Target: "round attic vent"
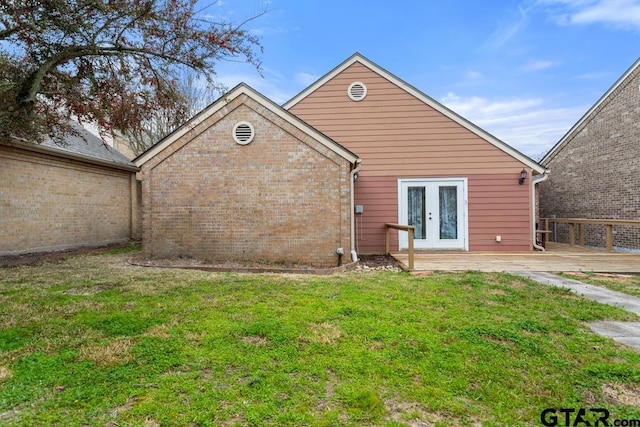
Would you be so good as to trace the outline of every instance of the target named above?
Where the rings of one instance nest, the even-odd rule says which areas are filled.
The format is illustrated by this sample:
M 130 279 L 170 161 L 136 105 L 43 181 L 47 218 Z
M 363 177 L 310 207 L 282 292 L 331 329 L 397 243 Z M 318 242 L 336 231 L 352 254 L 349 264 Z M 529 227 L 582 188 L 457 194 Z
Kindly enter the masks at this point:
M 366 97 L 367 93 L 367 88 L 365 84 L 361 82 L 354 82 L 349 85 L 348 91 L 348 95 L 351 100 L 356 101 L 361 101 Z
M 242 145 L 246 145 L 250 143 L 253 139 L 255 135 L 254 128 L 250 123 L 242 121 L 235 124 L 233 130 L 233 137 L 236 143 Z

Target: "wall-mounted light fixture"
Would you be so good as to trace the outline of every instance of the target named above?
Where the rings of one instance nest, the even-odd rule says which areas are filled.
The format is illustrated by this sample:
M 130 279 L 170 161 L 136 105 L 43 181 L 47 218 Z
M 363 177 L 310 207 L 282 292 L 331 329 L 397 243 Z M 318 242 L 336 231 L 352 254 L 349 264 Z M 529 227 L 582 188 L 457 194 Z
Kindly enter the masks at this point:
M 522 185 L 523 185 L 528 173 L 527 172 L 524 168 L 523 168 L 520 174 L 519 180 L 519 184 Z

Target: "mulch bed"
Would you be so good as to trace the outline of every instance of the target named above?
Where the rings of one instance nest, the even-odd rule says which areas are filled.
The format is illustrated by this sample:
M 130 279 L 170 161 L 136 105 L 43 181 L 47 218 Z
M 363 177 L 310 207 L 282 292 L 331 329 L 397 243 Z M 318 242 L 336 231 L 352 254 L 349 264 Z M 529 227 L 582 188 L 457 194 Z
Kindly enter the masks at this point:
M 361 255 L 358 263 L 348 263 L 340 267 L 319 268 L 301 265 L 270 265 L 262 263 L 242 262 L 224 262 L 212 263 L 190 259 L 156 260 L 146 260 L 139 257 L 132 258 L 131 264 L 136 266 L 155 267 L 197 269 L 209 271 L 230 272 L 265 273 L 321 274 L 330 274 L 352 270 L 361 271 L 402 271 L 397 261 L 392 256 L 378 255 Z M 22 265 L 32 265 L 44 262 L 61 262 L 69 256 L 92 253 L 99 253 L 108 250 L 130 246 L 131 242 L 94 247 L 83 247 L 59 251 L 30 253 L 0 256 L 0 267 L 12 267 Z

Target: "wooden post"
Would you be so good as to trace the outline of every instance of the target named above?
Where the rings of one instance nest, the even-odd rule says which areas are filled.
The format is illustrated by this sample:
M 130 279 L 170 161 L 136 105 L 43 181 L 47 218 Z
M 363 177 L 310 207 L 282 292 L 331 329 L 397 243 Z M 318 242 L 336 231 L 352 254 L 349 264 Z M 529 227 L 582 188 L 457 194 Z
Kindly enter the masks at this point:
M 575 224 L 573 223 L 569 223 L 569 244 L 572 248 L 575 244 L 575 238 L 574 234 Z
M 549 240 L 549 234 L 547 233 L 543 233 L 542 238 L 543 247 L 547 248 L 547 244 Z M 550 219 L 546 218 L 544 220 L 544 230 L 546 231 L 550 231 L 549 224 L 549 220 Z
M 612 252 L 613 250 L 613 231 L 612 233 L 613 228 L 613 224 L 607 224 L 606 227 L 607 230 L 606 235 L 606 245 L 607 251 Z
M 389 238 L 389 228 L 386 224 L 385 227 L 385 255 L 389 255 L 390 254 L 389 245 L 390 247 Z
M 583 225 L 582 223 L 578 223 L 578 245 L 582 247 L 584 246 L 584 234 Z
M 388 232 L 390 228 L 408 232 L 408 247 L 409 257 L 408 264 L 409 270 L 414 270 L 414 244 L 415 226 L 405 225 L 390 223 L 385 223 L 385 250 L 386 254 L 390 254 L 389 247 L 389 236 Z
M 409 264 L 408 266 L 410 271 L 414 271 L 414 227 L 410 227 L 407 232 L 408 232 L 408 243 L 409 261 L 408 259 Z

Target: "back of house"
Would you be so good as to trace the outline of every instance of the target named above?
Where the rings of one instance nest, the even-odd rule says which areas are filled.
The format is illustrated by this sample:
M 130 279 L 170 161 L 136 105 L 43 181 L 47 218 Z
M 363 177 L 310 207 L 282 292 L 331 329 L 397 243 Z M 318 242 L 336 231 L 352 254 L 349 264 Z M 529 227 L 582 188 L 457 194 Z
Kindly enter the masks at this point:
M 385 223 L 409 224 L 416 227 L 415 248 L 430 250 L 511 251 L 531 251 L 534 243 L 534 196 L 533 175 L 542 174 L 546 170 L 532 160 L 456 114 L 418 90 L 359 54 L 355 54 L 284 105 L 286 109 L 359 156 L 363 160 L 355 182 L 356 248 L 361 253 L 381 253 L 384 249 Z M 407 248 L 406 233 L 400 233 L 399 241 L 392 240 L 392 248 Z

